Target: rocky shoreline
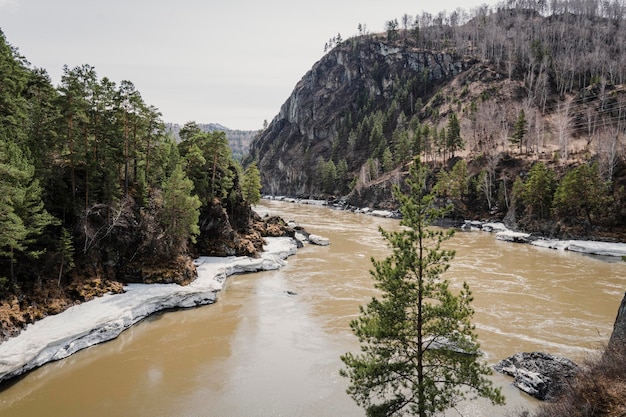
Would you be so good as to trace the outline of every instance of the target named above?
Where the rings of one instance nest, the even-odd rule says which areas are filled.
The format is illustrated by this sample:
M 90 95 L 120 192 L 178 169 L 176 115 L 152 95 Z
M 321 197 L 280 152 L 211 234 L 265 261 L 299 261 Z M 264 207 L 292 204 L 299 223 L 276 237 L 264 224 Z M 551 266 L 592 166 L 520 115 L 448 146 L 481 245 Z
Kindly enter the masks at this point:
M 521 352 L 500 361 L 492 367 L 496 371 L 514 378 L 513 385 L 527 394 L 542 401 L 548 401 L 556 398 L 581 369 L 577 365 L 569 359 L 542 352 Z

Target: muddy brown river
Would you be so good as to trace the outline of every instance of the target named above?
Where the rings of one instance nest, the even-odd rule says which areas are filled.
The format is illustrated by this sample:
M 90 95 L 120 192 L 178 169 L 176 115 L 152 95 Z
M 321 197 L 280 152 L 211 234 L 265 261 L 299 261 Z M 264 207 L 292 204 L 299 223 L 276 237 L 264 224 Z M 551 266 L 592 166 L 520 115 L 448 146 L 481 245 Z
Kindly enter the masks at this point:
M 376 228 L 390 229 L 397 228 L 397 221 L 304 205 L 263 201 L 257 211 L 277 214 L 331 240 L 330 247 L 305 246 L 281 270 L 230 277 L 216 305 L 157 314 L 123 333 L 115 340 L 82 351 L 65 360 L 48 364 L 4 386 L 0 394 L 0 417 L 31 417 L 116 416 L 151 417 L 351 416 L 365 415 L 345 392 L 347 382 L 337 374 L 342 365 L 339 355 L 359 347 L 347 324 L 358 314 L 358 306 L 367 302 L 373 294 L 370 257 L 383 258 L 388 251 Z M 608 340 L 621 298 L 626 290 L 626 262 L 498 241 L 491 233 L 458 231 L 446 247 L 456 249 L 457 254 L 446 276 L 455 288 L 467 280 L 474 295 L 475 323 L 486 361 L 491 364 L 520 351 L 543 351 L 580 360 Z M 464 416 L 512 416 L 517 409 L 535 407 L 537 403 L 512 387 L 510 378 L 494 374 L 493 381 L 502 387 L 508 404 L 496 409 L 481 401 L 468 402 L 459 407 Z

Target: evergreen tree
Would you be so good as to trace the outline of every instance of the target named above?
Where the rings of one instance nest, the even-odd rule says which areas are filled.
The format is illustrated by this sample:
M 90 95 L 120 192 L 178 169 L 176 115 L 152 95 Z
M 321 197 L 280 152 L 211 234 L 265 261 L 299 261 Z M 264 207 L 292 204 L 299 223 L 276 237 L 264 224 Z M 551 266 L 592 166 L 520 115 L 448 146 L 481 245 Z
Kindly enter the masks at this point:
M 513 132 L 511 137 L 511 141 L 514 145 L 518 145 L 521 154 L 522 148 L 523 140 L 528 130 L 528 123 L 526 119 L 524 110 L 521 108 L 513 128 Z
M 248 166 L 243 176 L 242 191 L 243 197 L 246 202 L 251 205 L 257 204 L 261 198 L 261 178 L 260 173 L 255 162 L 254 162 Z
M 161 224 L 165 232 L 166 245 L 166 250 L 171 253 L 180 253 L 185 251 L 180 248 L 186 248 L 188 241 L 195 242 L 196 237 L 200 232 L 198 221 L 199 221 L 199 210 L 201 203 L 197 195 L 193 195 L 193 182 L 187 178 L 180 165 L 178 165 L 163 185 L 163 206 L 159 218 Z
M 434 190 L 441 197 L 452 200 L 455 208 L 463 210 L 466 208 L 467 197 L 469 193 L 470 178 L 468 174 L 467 163 L 465 160 L 459 160 L 453 167 L 451 171 L 449 172 L 442 169 L 437 175 L 437 183 Z
M 382 157 L 383 171 L 386 172 L 390 172 L 394 167 L 394 163 L 392 154 L 389 148 L 390 147 L 386 147 L 383 153 Z
M 399 24 L 397 19 L 393 19 L 386 22 L 386 24 L 387 40 L 391 42 L 397 40 L 398 36 L 398 30 Z
M 449 117 L 447 125 L 446 136 L 446 147 L 449 152 L 451 157 L 454 158 L 456 150 L 462 150 L 464 146 L 464 143 L 461 136 L 460 127 L 460 123 L 456 114 L 452 112 Z
M 25 139 L 26 133 L 23 127 L 27 124 L 27 110 L 29 103 L 24 99 L 23 94 L 27 84 L 29 75 L 25 58 L 18 54 L 17 50 L 7 43 L 1 29 L 0 32 L 0 140 L 11 141 L 20 143 Z
M 189 121 L 180 129 L 179 134 L 182 141 L 187 141 L 191 139 L 195 136 L 202 133 L 200 126 L 194 121 Z
M 332 194 L 335 190 L 336 186 L 337 174 L 337 169 L 335 164 L 331 159 L 322 165 L 322 191 L 325 193 Z
M 19 255 L 24 255 L 30 258 L 37 258 L 45 251 L 37 242 L 46 227 L 59 222 L 45 210 L 41 195 L 42 191 L 38 180 L 34 178 L 34 167 L 15 143 L 0 141 L 0 260 L 8 260 L 11 280 L 15 282 L 14 266 Z
M 59 271 L 57 283 L 57 286 L 60 286 L 61 282 L 64 272 L 68 272 L 75 267 L 74 258 L 74 252 L 75 250 L 72 238 L 72 236 L 68 230 L 64 227 L 62 231 L 61 235 L 57 244 L 57 251 L 59 258 Z
M 64 119 L 64 133 L 66 149 L 62 152 L 67 155 L 70 168 L 70 184 L 72 209 L 78 211 L 78 205 L 76 199 L 76 192 L 78 188 L 76 171 L 78 166 L 85 165 L 85 157 L 88 148 L 81 139 L 86 138 L 88 115 L 89 97 L 95 81 L 95 69 L 87 64 L 71 69 L 65 65 L 60 88 L 60 102 L 61 112 Z
M 556 185 L 556 178 L 554 172 L 546 167 L 541 161 L 532 166 L 528 178 L 521 191 L 521 196 L 523 203 L 527 205 L 531 213 L 540 218 L 544 218 L 549 214 Z
M 607 184 L 603 181 L 599 172 L 597 164 L 591 165 L 582 165 L 570 171 L 563 177 L 554 194 L 553 209 L 558 216 L 569 216 L 575 218 L 584 217 L 589 225 L 593 225 L 596 219 L 600 218 L 610 204 L 612 199 L 608 192 Z
M 491 373 L 490 369 L 478 360 L 479 346 L 470 320 L 473 314 L 471 293 L 467 285 L 456 296 L 450 291 L 448 281 L 441 278 L 454 256 L 454 251 L 441 249 L 441 244 L 452 236 L 453 232 L 429 229 L 429 225 L 446 211 L 433 207 L 434 194 L 426 192 L 427 170 L 417 159 L 410 169 L 409 194 L 402 194 L 397 186 L 393 194 L 400 203 L 404 229 L 396 232 L 381 231 L 394 253 L 382 261 L 372 260 L 374 269 L 371 273 L 381 294 L 381 298 L 375 298 L 365 307 L 361 307 L 361 316 L 350 324 L 361 343 L 361 354 L 347 353 L 341 357 L 347 368 L 340 373 L 350 379 L 349 394 L 370 416 L 415 415 L 422 417 L 438 414 L 454 406 L 464 398 L 477 396 L 486 397 L 495 405 L 505 402 L 499 390 L 494 388 L 486 376 Z
M 337 165 L 337 178 L 338 188 L 341 193 L 345 193 L 348 181 L 348 176 L 349 170 L 347 162 L 345 158 L 342 158 Z
M 404 164 L 410 160 L 412 156 L 412 144 L 407 130 L 403 129 L 397 129 L 394 131 L 393 140 L 395 148 L 394 153 L 396 162 L 400 164 Z
M 233 186 L 233 172 L 230 168 L 233 163 L 230 148 L 224 132 L 220 131 L 213 132 L 202 132 L 193 134 L 190 138 L 183 141 L 179 144 L 179 151 L 181 156 L 185 161 L 185 169 L 187 176 L 194 182 L 194 190 L 205 205 L 215 197 L 222 198 L 228 195 Z

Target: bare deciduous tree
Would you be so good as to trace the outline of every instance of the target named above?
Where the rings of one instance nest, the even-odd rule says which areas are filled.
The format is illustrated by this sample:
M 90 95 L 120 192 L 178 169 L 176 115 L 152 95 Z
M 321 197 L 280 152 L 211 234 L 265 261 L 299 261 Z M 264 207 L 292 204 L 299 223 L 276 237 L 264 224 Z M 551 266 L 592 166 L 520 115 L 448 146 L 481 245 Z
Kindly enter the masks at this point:
M 559 156 L 565 161 L 567 161 L 569 154 L 569 148 L 571 137 L 570 103 L 568 102 L 560 105 L 558 110 L 554 117 L 554 124 L 558 141 L 559 151 Z

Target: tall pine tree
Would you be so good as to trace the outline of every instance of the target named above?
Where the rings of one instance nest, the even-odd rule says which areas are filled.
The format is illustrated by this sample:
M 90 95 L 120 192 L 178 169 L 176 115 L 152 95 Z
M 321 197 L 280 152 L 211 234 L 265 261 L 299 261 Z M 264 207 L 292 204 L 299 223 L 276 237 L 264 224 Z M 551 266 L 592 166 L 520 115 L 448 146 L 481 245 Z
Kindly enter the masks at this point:
M 39 238 L 47 226 L 58 223 L 56 219 L 45 210 L 41 195 L 42 191 L 38 180 L 34 178 L 34 167 L 16 144 L 0 140 L 0 260 L 8 261 L 8 271 L 12 282 L 16 282 L 15 265 L 20 257 L 38 258 L 44 250 L 37 244 Z
M 479 396 L 488 398 L 494 405 L 505 402 L 499 390 L 494 388 L 486 376 L 491 373 L 489 368 L 479 360 L 480 353 L 476 335 L 471 320 L 474 311 L 471 306 L 472 296 L 466 283 L 456 296 L 450 289 L 448 281 L 441 277 L 454 257 L 454 251 L 441 249 L 441 244 L 452 236 L 453 232 L 429 229 L 429 225 L 444 214 L 445 210 L 433 208 L 434 194 L 426 192 L 427 170 L 417 159 L 410 169 L 410 177 L 407 181 L 410 192 L 404 195 L 397 186 L 393 192 L 401 207 L 403 229 L 396 232 L 380 230 L 394 252 L 382 261 L 372 260 L 374 269 L 371 273 L 381 294 L 380 298 L 375 298 L 366 306 L 361 308 L 361 316 L 350 324 L 361 343 L 361 354 L 347 353 L 341 357 L 347 368 L 340 373 L 351 380 L 348 392 L 359 405 L 365 408 L 368 416 L 389 416 L 416 415 L 422 417 L 436 415 L 456 405 L 464 398 Z

